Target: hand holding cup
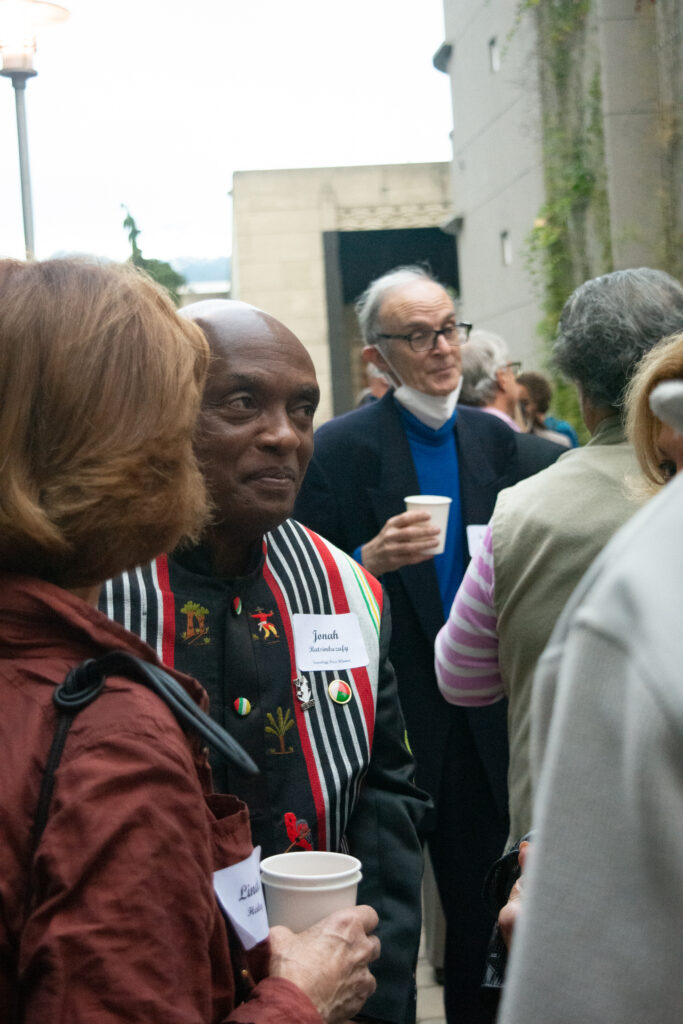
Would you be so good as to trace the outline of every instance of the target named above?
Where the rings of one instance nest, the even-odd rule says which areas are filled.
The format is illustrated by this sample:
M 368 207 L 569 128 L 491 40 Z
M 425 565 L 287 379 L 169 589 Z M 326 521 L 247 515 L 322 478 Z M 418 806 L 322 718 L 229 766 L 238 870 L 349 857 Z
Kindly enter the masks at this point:
M 376 983 L 367 966 L 380 956 L 380 941 L 373 933 L 378 923 L 377 914 L 371 907 L 363 905 L 338 911 L 297 935 L 284 926 L 274 926 L 270 932 L 272 950 L 270 976 L 286 978 L 298 986 L 308 997 L 328 1024 L 340 1024 L 357 1014 L 375 989 Z
M 361 554 L 363 565 L 376 576 L 398 569 L 406 565 L 417 564 L 426 560 L 441 550 L 442 532 L 439 526 L 435 524 L 428 508 L 415 508 L 389 518 L 380 531 L 374 538 L 362 547 Z

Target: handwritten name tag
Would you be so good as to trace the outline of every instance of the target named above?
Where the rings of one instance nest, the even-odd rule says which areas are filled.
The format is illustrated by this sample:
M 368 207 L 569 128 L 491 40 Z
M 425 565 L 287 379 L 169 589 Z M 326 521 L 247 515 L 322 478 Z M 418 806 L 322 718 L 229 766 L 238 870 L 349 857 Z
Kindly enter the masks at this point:
M 261 847 L 256 847 L 248 858 L 239 863 L 215 872 L 213 878 L 215 892 L 222 909 L 230 920 L 245 950 L 249 950 L 268 937 L 269 928 L 260 878 L 260 857 Z
M 357 615 L 353 613 L 337 615 L 297 614 L 292 615 L 292 621 L 297 665 L 300 671 L 314 671 L 348 669 L 366 666 L 369 660 L 363 639 Z

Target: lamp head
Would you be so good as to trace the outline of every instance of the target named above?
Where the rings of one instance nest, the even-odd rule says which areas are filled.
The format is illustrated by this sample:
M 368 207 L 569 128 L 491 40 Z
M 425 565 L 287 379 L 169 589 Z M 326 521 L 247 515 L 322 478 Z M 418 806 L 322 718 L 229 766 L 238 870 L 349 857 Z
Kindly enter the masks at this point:
M 64 20 L 69 17 L 69 12 L 64 6 L 43 0 L 0 0 L 0 54 L 2 58 L 2 68 L 0 73 L 6 76 L 30 77 L 36 74 L 32 64 L 36 48 L 36 34 L 41 28 Z

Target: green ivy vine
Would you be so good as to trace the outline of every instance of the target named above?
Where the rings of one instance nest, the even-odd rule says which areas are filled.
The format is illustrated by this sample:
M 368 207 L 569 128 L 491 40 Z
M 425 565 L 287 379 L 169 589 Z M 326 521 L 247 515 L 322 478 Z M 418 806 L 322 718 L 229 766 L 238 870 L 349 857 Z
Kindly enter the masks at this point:
M 592 0 L 520 0 L 516 15 L 516 25 L 525 15 L 535 18 L 541 93 L 542 135 L 545 200 L 527 240 L 527 267 L 542 297 L 543 318 L 538 328 L 548 351 L 555 336 L 561 310 L 568 296 L 582 281 L 612 269 L 609 208 L 606 181 L 599 54 L 591 35 Z M 557 379 L 552 410 L 583 430 L 575 388 Z

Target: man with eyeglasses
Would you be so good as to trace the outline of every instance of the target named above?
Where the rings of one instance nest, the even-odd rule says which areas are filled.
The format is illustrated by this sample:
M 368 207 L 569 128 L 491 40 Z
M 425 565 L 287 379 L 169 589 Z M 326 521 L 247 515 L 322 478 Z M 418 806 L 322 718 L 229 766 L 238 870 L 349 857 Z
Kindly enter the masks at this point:
M 519 463 L 520 477 L 525 477 L 540 471 L 555 462 L 566 448 L 547 439 L 523 432 L 515 417 L 518 406 L 518 395 L 517 376 L 522 366 L 521 362 L 510 360 L 507 342 L 495 333 L 483 330 L 473 330 L 462 354 L 462 373 L 463 383 L 460 398 L 460 404 L 480 408 L 484 411 L 501 419 L 514 431 Z
M 521 431 L 521 423 L 515 419 L 518 399 L 516 377 L 522 366 L 521 362 L 510 361 L 508 346 L 504 339 L 495 333 L 479 329 L 473 331 L 467 347 L 463 354 L 461 362 L 463 382 L 460 400 L 463 404 L 481 408 L 500 418 L 513 430 Z
M 485 870 L 501 851 L 507 828 L 507 730 L 504 704 L 492 705 L 486 718 L 471 716 L 467 709 L 445 706 L 435 680 L 433 645 L 469 559 L 467 527 L 487 523 L 500 490 L 519 479 L 514 434 L 500 420 L 474 409 L 456 407 L 461 384 L 461 346 L 465 345 L 472 325 L 458 319 L 452 296 L 421 267 L 403 267 L 374 280 L 356 305 L 365 345 L 362 356 L 392 380 L 395 389 L 378 401 L 328 422 L 316 432 L 314 455 L 295 507 L 295 517 L 355 557 L 382 581 L 391 601 L 393 629 L 390 657 L 396 670 L 409 738 L 417 763 L 416 782 L 433 796 L 435 807 L 428 842 L 447 922 L 445 962 L 446 1008 L 450 1024 L 476 1024 L 492 1019 L 478 999 L 486 946 L 492 924 L 480 896 Z M 418 492 L 452 498 L 444 554 L 432 555 L 437 533 L 425 512 L 405 512 L 404 497 Z

